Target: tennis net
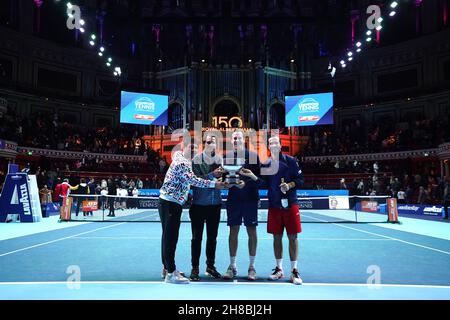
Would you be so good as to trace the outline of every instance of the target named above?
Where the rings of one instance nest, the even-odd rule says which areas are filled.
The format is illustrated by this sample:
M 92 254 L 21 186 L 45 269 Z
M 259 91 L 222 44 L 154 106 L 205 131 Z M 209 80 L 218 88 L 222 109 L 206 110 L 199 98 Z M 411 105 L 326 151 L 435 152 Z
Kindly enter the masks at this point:
M 67 221 L 97 221 L 120 222 L 160 222 L 158 209 L 159 197 L 125 197 L 102 195 L 69 195 L 65 205 L 61 210 L 61 219 Z M 306 223 L 378 223 L 389 222 L 389 196 L 329 196 L 327 197 L 298 197 L 298 203 L 300 208 L 301 222 Z M 262 223 L 267 222 L 268 208 L 268 198 L 261 198 L 258 204 L 258 221 Z M 189 203 L 183 207 L 181 220 L 189 223 Z M 226 203 L 226 198 L 222 200 L 221 222 L 227 222 Z

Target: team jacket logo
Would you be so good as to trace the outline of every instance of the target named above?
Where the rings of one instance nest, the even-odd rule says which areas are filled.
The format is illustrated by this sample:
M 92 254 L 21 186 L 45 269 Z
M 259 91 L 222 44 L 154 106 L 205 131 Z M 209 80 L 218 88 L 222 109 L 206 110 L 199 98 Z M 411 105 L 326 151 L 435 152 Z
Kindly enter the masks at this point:
M 146 97 L 143 97 L 135 101 L 135 110 L 143 111 L 154 112 L 155 110 L 155 104 L 150 98 Z

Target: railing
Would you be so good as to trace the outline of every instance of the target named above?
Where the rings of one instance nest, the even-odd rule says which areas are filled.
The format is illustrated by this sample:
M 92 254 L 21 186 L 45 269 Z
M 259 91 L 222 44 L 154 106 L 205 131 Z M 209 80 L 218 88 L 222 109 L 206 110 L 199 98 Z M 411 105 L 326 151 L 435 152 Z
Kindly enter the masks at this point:
M 410 158 L 417 158 L 434 157 L 438 156 L 439 152 L 439 148 L 431 148 L 429 149 L 425 149 L 405 151 L 393 152 L 372 153 L 366 154 L 356 154 L 340 155 L 318 156 L 310 156 L 302 157 L 302 162 L 315 162 L 322 161 L 320 162 L 331 161 L 333 162 L 338 161 L 356 160 L 359 161 L 373 161 L 394 160 L 398 160 Z
M 68 159 L 74 160 L 81 159 L 85 157 L 89 159 L 99 158 L 105 161 L 126 162 L 136 162 L 145 163 L 147 159 L 146 156 L 127 155 L 111 154 L 99 153 L 85 152 L 81 152 L 61 150 L 42 149 L 38 148 L 24 147 L 18 147 L 17 150 L 19 154 L 26 155 L 30 153 L 34 155 L 45 156 L 49 158 Z
M 18 147 L 16 142 L 14 142 L 6 140 L 1 140 L 0 138 L 0 157 L 11 158 L 15 158 L 17 154 L 17 151 Z

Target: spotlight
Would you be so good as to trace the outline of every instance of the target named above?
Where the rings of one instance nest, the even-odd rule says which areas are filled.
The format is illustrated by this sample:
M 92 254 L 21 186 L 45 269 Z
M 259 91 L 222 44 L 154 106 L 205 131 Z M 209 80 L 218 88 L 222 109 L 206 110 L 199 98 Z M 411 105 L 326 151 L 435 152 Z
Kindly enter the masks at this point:
M 290 62 L 293 63 L 296 61 L 293 59 L 291 59 Z
M 82 19 L 81 18 L 79 22 L 81 26 L 84 26 L 85 25 L 85 21 Z
M 380 23 L 384 20 L 382 19 L 384 18 L 380 17 L 376 20 Z
M 72 5 L 69 1 L 67 4 L 68 9 L 71 9 L 72 7 Z
M 368 42 L 369 42 L 373 39 L 370 37 L 369 37 L 365 40 Z
M 162 59 L 158 59 L 158 62 L 162 62 Z
M 121 73 L 121 68 L 119 67 L 115 67 L 114 71 L 115 69 L 115 73 L 116 71 L 117 73 L 120 77 Z
M 205 63 L 205 59 L 202 59 L 201 62 L 204 63 Z
M 91 34 L 91 39 L 94 40 L 96 39 L 96 35 L 95 34 Z
M 353 54 L 351 51 L 347 53 L 347 54 L 350 58 Z
M 380 25 L 376 27 L 376 30 L 379 31 L 382 29 L 382 26 Z
M 396 12 L 395 11 L 391 11 L 389 15 L 391 17 L 395 16 Z
M 358 53 L 361 52 L 361 48 L 359 48 L 355 51 Z
M 342 68 L 346 68 L 346 64 L 345 63 L 341 65 Z
M 372 33 L 372 31 L 368 30 L 366 33 L 367 36 L 370 36 Z
M 73 18 L 74 17 L 73 14 L 69 13 L 68 16 L 69 18 Z
M 358 48 L 361 47 L 362 43 L 358 41 L 356 44 L 356 45 Z
M 112 58 L 110 56 L 108 59 L 108 62 L 112 62 Z
M 106 62 L 106 64 L 109 68 L 111 66 L 110 62 Z
M 99 57 L 100 56 L 103 56 L 103 53 L 102 52 L 98 52 Z
M 85 29 L 83 28 L 81 28 L 79 29 L 81 33 L 84 33 L 85 31 Z
M 113 75 L 114 73 L 114 76 L 118 76 L 118 75 L 117 71 L 114 71 Z
M 349 57 L 348 60 L 348 61 L 352 61 L 353 59 L 353 57 Z
M 341 65 L 345 64 L 345 62 L 346 61 L 342 60 L 340 62 Z
M 100 48 L 101 53 L 102 52 L 106 51 L 105 50 L 103 46 L 101 47 Z
M 394 9 L 395 8 L 397 7 L 398 3 L 395 1 L 393 1 L 390 6 L 390 7 Z
M 91 40 L 89 43 L 92 47 L 93 46 L 95 45 L 95 42 Z
M 248 62 L 251 63 L 252 61 L 252 59 L 249 59 Z

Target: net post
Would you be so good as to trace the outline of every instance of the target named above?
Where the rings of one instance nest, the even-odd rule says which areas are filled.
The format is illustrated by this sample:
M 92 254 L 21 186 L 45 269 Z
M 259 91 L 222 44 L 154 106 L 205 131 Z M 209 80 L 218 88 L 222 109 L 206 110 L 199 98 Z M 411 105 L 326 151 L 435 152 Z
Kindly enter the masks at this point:
M 357 215 L 357 204 L 356 202 L 358 198 L 355 196 L 354 195 L 355 200 L 354 201 L 354 206 L 355 216 L 355 220 L 356 224 L 358 222 Z
M 388 202 L 388 222 L 393 223 L 399 223 L 398 219 L 397 200 L 396 198 L 389 197 L 387 198 Z

